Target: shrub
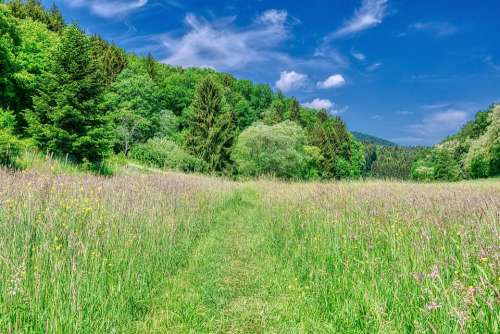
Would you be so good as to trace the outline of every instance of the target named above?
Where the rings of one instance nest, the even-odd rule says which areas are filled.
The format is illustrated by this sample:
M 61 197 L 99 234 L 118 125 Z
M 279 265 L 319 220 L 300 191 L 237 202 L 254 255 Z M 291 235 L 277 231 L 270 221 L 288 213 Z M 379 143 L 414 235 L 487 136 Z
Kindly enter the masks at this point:
M 425 164 L 423 161 L 418 161 L 413 167 L 412 171 L 411 172 L 411 179 L 417 181 L 424 182 L 428 182 L 434 180 L 434 168 Z
M 289 121 L 286 121 L 272 126 L 257 123 L 243 131 L 239 137 L 233 151 L 232 158 L 236 164 L 237 170 L 242 176 L 250 176 L 273 175 L 281 178 L 292 179 L 298 179 L 302 178 L 309 173 L 315 173 L 311 170 L 307 172 L 308 162 L 311 163 L 311 154 L 316 154 L 316 159 L 319 159 L 318 152 L 313 153 L 309 148 L 309 156 L 304 150 L 304 146 L 306 139 L 304 131 L 299 125 Z
M 321 153 L 321 151 L 318 147 L 314 146 L 309 146 L 307 145 L 303 147 L 306 159 L 306 167 L 304 175 L 303 175 L 305 179 L 311 180 L 315 180 L 320 179 L 322 175 L 321 170 L 321 164 L 324 158 Z
M 201 172 L 206 171 L 207 167 L 205 162 L 200 159 L 194 157 L 186 152 L 171 140 L 164 138 L 153 138 L 146 143 L 137 145 L 132 148 L 130 155 L 132 158 L 146 165 L 161 168 L 174 169 L 189 172 Z

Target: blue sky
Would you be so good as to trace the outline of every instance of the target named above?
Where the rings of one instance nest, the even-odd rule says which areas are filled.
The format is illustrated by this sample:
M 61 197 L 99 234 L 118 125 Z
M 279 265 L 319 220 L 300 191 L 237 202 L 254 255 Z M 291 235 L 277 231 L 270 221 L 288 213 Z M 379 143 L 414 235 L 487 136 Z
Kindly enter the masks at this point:
M 78 22 L 88 33 L 97 33 L 129 51 L 144 55 L 150 52 L 158 59 L 166 63 L 184 66 L 205 66 L 232 73 L 237 77 L 270 84 L 274 88 L 296 97 L 306 106 L 327 108 L 332 114 L 339 114 L 351 129 L 379 136 L 404 145 L 429 145 L 454 132 L 477 112 L 500 100 L 500 2 L 496 0 L 437 0 L 433 1 L 393 0 L 310 0 L 306 1 L 256 0 L 55 0 L 68 21 Z M 49 6 L 53 1 L 43 1 Z

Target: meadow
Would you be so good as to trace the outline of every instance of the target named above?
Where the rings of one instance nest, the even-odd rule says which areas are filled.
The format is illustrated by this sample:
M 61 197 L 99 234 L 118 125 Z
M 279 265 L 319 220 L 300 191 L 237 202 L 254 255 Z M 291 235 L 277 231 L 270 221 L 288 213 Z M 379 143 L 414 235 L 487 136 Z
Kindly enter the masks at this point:
M 499 267 L 500 180 L 427 184 L 381 181 L 314 183 L 287 183 L 269 180 L 245 182 L 232 182 L 224 179 L 171 173 L 129 171 L 113 177 L 57 173 L 50 169 L 15 172 L 0 171 L 0 333 L 441 333 L 498 333 L 500 320 Z

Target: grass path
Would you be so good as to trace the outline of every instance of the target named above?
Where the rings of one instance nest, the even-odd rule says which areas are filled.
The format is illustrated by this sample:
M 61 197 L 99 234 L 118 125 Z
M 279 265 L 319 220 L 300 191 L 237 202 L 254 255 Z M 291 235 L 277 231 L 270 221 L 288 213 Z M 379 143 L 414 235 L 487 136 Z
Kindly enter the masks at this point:
M 283 264 L 273 256 L 266 245 L 268 238 L 264 232 L 257 205 L 259 195 L 249 187 L 236 192 L 221 210 L 216 219 L 216 226 L 200 243 L 194 251 L 188 266 L 167 281 L 165 296 L 159 296 L 157 309 L 149 315 L 146 320 L 138 325 L 137 332 L 165 333 L 242 333 L 287 332 L 294 328 L 299 332 L 302 325 L 298 319 L 299 315 L 294 313 L 293 301 L 297 302 L 300 298 L 289 291 L 295 277 L 287 277 Z

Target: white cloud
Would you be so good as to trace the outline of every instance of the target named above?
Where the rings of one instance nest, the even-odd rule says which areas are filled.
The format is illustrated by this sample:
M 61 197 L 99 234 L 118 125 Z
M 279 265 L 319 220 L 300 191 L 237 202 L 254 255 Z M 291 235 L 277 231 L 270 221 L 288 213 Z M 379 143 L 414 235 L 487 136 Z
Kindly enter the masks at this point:
M 315 98 L 314 100 L 301 104 L 305 107 L 314 109 L 319 110 L 324 109 L 332 115 L 339 114 L 346 112 L 348 110 L 348 106 L 346 106 L 340 109 L 336 108 L 336 105 L 331 100 L 327 99 Z
M 421 137 L 425 137 L 431 139 L 440 139 L 454 131 L 457 131 L 464 124 L 465 124 L 468 118 L 468 112 L 456 109 L 450 109 L 434 113 L 425 118 L 421 122 L 411 125 L 409 128 L 411 132 Z
M 280 75 L 280 79 L 276 82 L 276 86 L 280 91 L 286 92 L 305 86 L 308 80 L 307 75 L 295 72 L 296 71 L 283 71 Z
M 332 109 L 334 107 L 334 103 L 328 99 L 324 99 L 316 98 L 313 101 L 304 103 L 303 102 L 303 106 L 314 109 L 319 110 L 323 109 L 328 110 Z
M 214 68 L 218 70 L 231 70 L 244 68 L 248 65 L 266 62 L 290 62 L 289 57 L 275 49 L 289 37 L 286 21 L 287 15 L 286 11 L 271 10 L 264 13 L 256 19 L 254 23 L 247 27 L 237 29 L 233 24 L 235 17 L 211 21 L 207 21 L 192 14 L 186 14 L 185 21 L 188 31 L 180 37 L 169 33 L 153 37 L 160 40 L 168 55 L 162 61 L 169 64 L 187 67 L 198 67 L 202 66 Z
M 278 25 L 283 24 L 286 22 L 288 15 L 287 11 L 283 10 L 281 10 L 272 9 L 266 11 L 260 16 L 258 17 L 257 21 L 258 21 L 265 24 L 269 24 Z
M 352 56 L 359 61 L 364 61 L 366 60 L 366 56 L 363 53 L 352 50 L 351 53 Z
M 121 16 L 126 15 L 130 12 L 138 9 L 148 4 L 148 0 L 126 0 L 122 1 L 114 0 L 65 0 L 70 6 L 77 7 L 87 7 L 95 14 L 103 17 L 110 18 L 116 16 Z
M 418 22 L 410 25 L 410 29 L 423 32 L 426 32 L 440 38 L 450 36 L 456 34 L 460 29 L 456 26 L 450 23 L 446 22 Z
M 350 19 L 339 29 L 333 33 L 332 38 L 337 38 L 351 35 L 376 26 L 380 24 L 387 13 L 387 8 L 388 0 L 363 0 L 360 8 L 355 11 L 354 16 Z
M 402 111 L 397 111 L 397 114 L 400 115 L 405 116 L 409 116 L 413 114 L 413 112 L 406 110 L 400 110 Z
M 335 88 L 339 87 L 344 86 L 346 82 L 344 78 L 341 74 L 336 74 L 331 76 L 324 81 L 318 82 L 317 84 L 318 88 L 323 89 Z

